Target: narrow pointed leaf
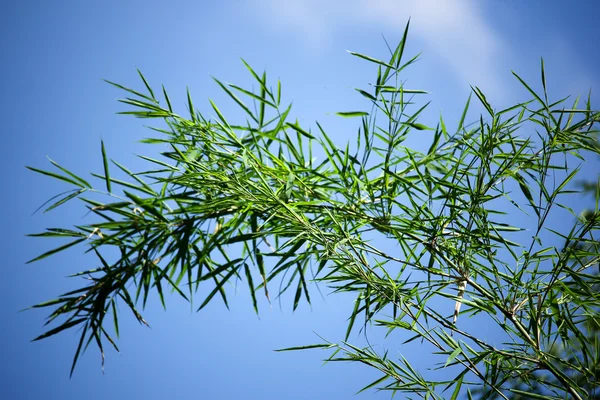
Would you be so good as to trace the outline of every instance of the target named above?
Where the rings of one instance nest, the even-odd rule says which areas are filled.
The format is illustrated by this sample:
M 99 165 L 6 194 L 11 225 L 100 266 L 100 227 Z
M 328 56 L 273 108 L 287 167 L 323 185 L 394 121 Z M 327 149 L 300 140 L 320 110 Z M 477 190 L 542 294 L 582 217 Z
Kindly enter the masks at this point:
M 74 320 L 68 321 L 57 327 L 48 331 L 32 340 L 33 341 L 37 341 L 54 335 L 62 331 L 73 327 L 77 325 L 86 320 L 86 318 L 80 318 Z
M 103 140 L 101 140 L 101 151 L 103 160 L 104 172 L 106 187 L 108 193 L 111 193 L 111 184 L 109 170 L 108 160 Z
M 82 242 L 88 239 L 86 238 L 88 237 L 83 237 L 59 247 L 49 251 L 35 258 L 28 261 L 27 264 L 43 259 L 51 255 L 55 254 Z

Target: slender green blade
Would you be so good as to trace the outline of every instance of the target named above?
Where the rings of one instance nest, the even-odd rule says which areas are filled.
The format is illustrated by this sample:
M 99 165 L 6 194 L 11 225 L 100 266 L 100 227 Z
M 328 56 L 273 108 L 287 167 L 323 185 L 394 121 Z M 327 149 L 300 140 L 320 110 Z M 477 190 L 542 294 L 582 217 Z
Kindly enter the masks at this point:
M 26 166 L 26 168 L 32 171 L 39 173 L 43 175 L 49 176 L 56 179 L 75 185 L 79 187 L 83 187 L 85 186 L 81 183 L 77 181 L 61 175 L 51 172 L 43 170 L 28 166 Z
M 347 52 L 354 56 L 355 56 L 382 66 L 389 68 L 394 68 L 393 66 L 385 62 L 367 55 L 362 54 L 350 51 Z
M 87 321 L 85 325 L 82 330 L 76 351 L 73 358 L 72 365 L 70 371 L 70 377 L 72 377 L 82 348 L 83 342 L 85 338 L 89 324 Z
M 92 187 L 89 183 L 82 178 L 76 175 L 68 170 L 64 168 L 54 161 L 48 157 L 47 158 L 53 165 L 73 178 L 88 188 L 91 189 Z
M 64 197 L 47 208 L 44 212 L 48 212 L 57 207 L 63 204 L 85 192 L 88 190 L 84 188 L 79 190 L 74 191 L 70 194 Z
M 156 101 L 156 99 L 153 91 L 142 73 L 139 69 L 136 69 L 146 88 L 150 94 L 151 98 L 155 101 Z
M 235 102 L 256 122 L 258 123 L 258 120 L 246 104 L 239 99 L 228 87 L 216 78 L 213 77 L 213 79 L 229 96 Z
M 48 331 L 32 340 L 33 341 L 37 341 L 54 335 L 62 331 L 73 327 L 77 325 L 86 320 L 86 318 L 80 318 L 78 319 L 70 320 L 55 328 Z
M 162 88 L 163 94 L 169 110 L 171 112 L 173 112 L 173 110 L 171 102 L 166 90 L 163 84 Z
M 106 190 L 107 188 L 108 193 L 111 193 L 111 181 L 110 177 L 108 159 L 106 153 L 105 146 L 103 140 L 101 140 L 101 152 L 103 160 L 104 173 L 106 185 Z
M 244 267 L 246 278 L 248 282 L 248 285 L 250 292 L 254 309 L 256 314 L 258 314 L 258 308 L 256 294 L 253 282 L 252 275 L 251 271 L 246 263 L 244 263 Z
M 190 88 L 186 88 L 187 97 L 188 107 L 192 122 L 194 123 L 197 122 L 196 119 L 196 114 L 189 89 Z
M 336 112 L 336 115 L 347 118 L 355 117 L 359 117 L 368 116 L 369 114 L 368 112 L 356 111 L 352 111 L 348 112 Z
M 293 347 L 278 349 L 277 349 L 273 351 L 279 352 L 290 351 L 294 351 L 312 349 L 325 349 L 334 347 L 334 345 L 330 344 L 316 344 L 312 345 L 309 345 Z
M 479 99 L 482 104 L 491 116 L 493 117 L 495 114 L 485 95 L 483 93 L 478 87 L 473 87 L 472 85 L 471 87 L 473 91 Z
M 60 246 L 47 252 L 46 252 L 39 256 L 35 258 L 28 261 L 27 260 L 27 264 L 35 262 L 62 251 L 67 249 L 84 241 L 87 240 L 87 237 L 84 237 L 68 243 L 62 246 Z

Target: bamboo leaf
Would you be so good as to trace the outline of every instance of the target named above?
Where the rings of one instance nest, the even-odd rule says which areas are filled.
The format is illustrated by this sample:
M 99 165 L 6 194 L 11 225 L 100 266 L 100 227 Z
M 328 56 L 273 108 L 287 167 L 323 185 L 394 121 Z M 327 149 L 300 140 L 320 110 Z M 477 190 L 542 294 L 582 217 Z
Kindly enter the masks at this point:
M 300 125 L 290 123 L 286 123 L 285 125 L 290 127 L 302 135 L 310 139 L 316 139 L 314 136 L 299 126 Z
M 361 89 L 354 89 L 357 91 L 363 96 L 370 100 L 374 102 L 377 101 L 377 98 L 371 94 Z
M 44 175 L 52 177 L 56 179 L 61 180 L 79 187 L 83 187 L 85 186 L 81 183 L 77 181 L 61 175 L 51 172 L 27 166 L 26 168 L 30 170 Z
M 213 77 L 213 79 L 229 96 L 231 98 L 251 117 L 254 121 L 258 123 L 258 120 L 247 106 L 226 86 L 221 82 L 217 79 Z
M 46 158 L 56 167 L 70 176 L 77 181 L 81 183 L 81 184 L 89 189 L 93 188 L 92 187 L 89 183 L 82 178 L 78 176 L 64 168 L 54 161 L 48 157 Z
M 142 98 L 146 99 L 150 101 L 154 101 L 154 99 L 134 90 L 123 86 L 119 84 L 106 80 L 104 80 L 105 82 L 122 90 L 126 91 L 135 95 Z
M 435 130 L 432 128 L 428 127 L 425 125 L 418 123 L 408 122 L 404 122 L 401 124 L 409 126 L 417 130 Z
M 32 340 L 33 341 L 37 341 L 54 335 L 64 330 L 71 328 L 76 325 L 77 325 L 86 320 L 86 318 L 80 318 L 78 319 L 70 320 L 55 328 L 48 331 Z
M 162 88 L 163 94 L 169 110 L 171 112 L 173 112 L 173 110 L 171 102 L 169 97 L 164 86 L 162 86 Z
M 101 139 L 101 151 L 103 160 L 104 172 L 105 179 L 107 192 L 111 194 L 111 183 L 109 171 L 108 160 L 105 149 L 104 143 Z
M 62 251 L 67 249 L 86 240 L 87 238 L 88 237 L 84 237 L 82 238 L 81 238 L 49 251 L 35 258 L 28 261 L 27 260 L 27 264 L 35 262 Z
M 155 101 L 156 101 L 156 99 L 153 91 L 145 78 L 139 69 L 136 69 L 139 75 L 147 89 L 150 94 L 152 99 Z
M 189 88 L 186 88 L 187 97 L 188 107 L 191 119 L 193 123 L 196 123 L 196 115 L 195 110 L 190 93 Z
M 316 344 L 312 345 L 309 345 L 279 349 L 273 350 L 277 352 L 290 351 L 294 351 L 312 349 L 325 349 L 334 347 L 334 345 L 330 344 Z
M 336 115 L 347 118 L 355 117 L 359 117 L 368 116 L 369 114 L 370 113 L 359 111 L 353 111 L 349 112 L 336 112 Z
M 460 392 L 462 386 L 463 380 L 464 375 L 461 375 L 460 379 L 457 381 L 456 382 L 455 390 L 453 392 L 451 396 L 450 400 L 454 400 L 458 399 Z
M 82 331 L 78 345 L 75 353 L 70 371 L 70 377 L 72 377 L 75 369 L 76 364 L 78 360 L 82 347 L 85 336 L 87 332 L 88 324 L 89 324 L 87 321 Z
M 70 194 L 64 197 L 50 206 L 46 209 L 45 208 L 44 212 L 52 211 L 51 210 L 65 203 L 83 193 L 88 189 L 83 188 L 83 189 L 78 190 L 74 191 Z
M 357 52 L 348 51 L 351 55 L 355 56 L 382 66 L 389 68 L 394 68 L 394 66 L 377 59 L 363 54 L 355 53 Z
M 257 315 L 258 313 L 258 308 L 255 290 L 254 286 L 251 272 L 247 264 L 245 263 L 244 262 L 244 267 L 247 280 L 252 299 L 253 307 L 256 313 Z
M 355 303 L 354 308 L 350 317 L 349 320 L 345 335 L 344 342 L 348 340 L 355 321 L 356 317 L 358 314 L 360 306 L 361 300 L 361 295 L 359 295 L 354 302 Z
M 216 281 L 215 287 L 206 298 L 197 310 L 198 312 L 205 307 L 210 301 L 216 293 L 221 292 L 224 301 L 227 308 L 229 308 L 225 296 L 224 298 L 223 286 L 233 275 L 237 273 L 237 269 L 241 266 L 238 265 L 230 270 L 221 281 Z
M 446 361 L 444 367 L 446 367 L 453 362 L 456 357 L 462 352 L 462 349 L 459 347 L 457 347 L 450 355 Z
M 485 96 L 481 90 L 477 87 L 475 87 L 471 86 L 471 88 L 476 95 L 479 99 L 482 104 L 486 109 L 490 115 L 490 116 L 494 117 L 495 114 L 491 106 L 488 102 Z

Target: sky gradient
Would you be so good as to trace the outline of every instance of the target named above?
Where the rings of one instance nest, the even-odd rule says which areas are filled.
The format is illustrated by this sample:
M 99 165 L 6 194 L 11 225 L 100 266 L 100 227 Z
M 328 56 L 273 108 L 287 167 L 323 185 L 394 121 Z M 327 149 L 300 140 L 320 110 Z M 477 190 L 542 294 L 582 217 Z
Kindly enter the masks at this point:
M 64 189 L 55 182 L 26 170 L 25 165 L 48 169 L 47 156 L 79 174 L 101 171 L 100 140 L 104 140 L 109 156 L 136 171 L 144 167 L 133 154 L 153 154 L 157 150 L 137 142 L 150 134 L 142 120 L 114 114 L 125 109 L 115 101 L 121 94 L 102 79 L 141 89 L 136 67 L 142 71 L 152 86 L 165 85 L 176 109 L 185 110 L 185 91 L 188 86 L 198 109 L 211 117 L 209 97 L 228 115 L 239 116 L 210 76 L 245 86 L 252 81 L 240 59 L 282 81 L 284 102 L 294 102 L 292 114 L 305 126 L 314 127 L 317 119 L 340 144 L 356 133 L 356 123 L 336 117 L 333 113 L 367 107 L 353 88 L 367 86 L 377 75 L 372 65 L 349 55 L 346 50 L 387 58 L 384 38 L 395 47 L 410 16 L 411 22 L 407 50 L 409 57 L 422 51 L 421 60 L 406 72 L 407 87 L 429 90 L 432 103 L 421 122 L 435 126 L 441 112 L 447 121 L 457 120 L 471 89 L 469 85 L 480 87 L 497 110 L 529 98 L 511 73 L 512 69 L 538 89 L 540 57 L 544 58 L 551 99 L 592 92 L 592 104 L 598 108 L 600 54 L 592 49 L 600 40 L 597 18 L 600 7 L 596 1 L 498 1 L 286 0 L 198 2 L 186 1 L 63 1 L 58 2 L 22 1 L 4 5 L 0 14 L 0 48 L 2 52 L 0 105 L 4 111 L 1 159 L 6 189 L 0 201 L 7 226 L 1 232 L 5 277 L 0 283 L 0 360 L 0 399 L 161 399 L 170 398 L 185 399 L 347 399 L 379 375 L 358 364 L 322 364 L 327 352 L 274 353 L 273 349 L 319 342 L 316 334 L 333 341 L 342 340 L 353 300 L 349 296 L 315 295 L 312 308 L 303 303 L 293 314 L 290 301 L 262 303 L 259 318 L 254 314 L 246 286 L 240 284 L 228 310 L 218 300 L 198 314 L 175 296 L 169 297 L 165 313 L 156 298 L 151 298 L 143 316 L 153 328 L 147 330 L 123 314 L 119 354 L 108 349 L 104 375 L 100 370 L 100 356 L 93 347 L 81 358 L 72 380 L 68 376 L 78 332 L 68 332 L 40 342 L 29 342 L 42 332 L 46 311 L 18 311 L 77 287 L 78 282 L 65 276 L 88 267 L 79 246 L 62 255 L 25 266 L 25 262 L 59 243 L 24 236 L 50 227 L 84 223 L 85 210 L 76 203 L 47 213 L 31 214 L 46 200 Z M 389 394 L 368 391 L 355 398 L 389 398 Z M 420 357 L 418 348 L 399 349 L 407 358 Z

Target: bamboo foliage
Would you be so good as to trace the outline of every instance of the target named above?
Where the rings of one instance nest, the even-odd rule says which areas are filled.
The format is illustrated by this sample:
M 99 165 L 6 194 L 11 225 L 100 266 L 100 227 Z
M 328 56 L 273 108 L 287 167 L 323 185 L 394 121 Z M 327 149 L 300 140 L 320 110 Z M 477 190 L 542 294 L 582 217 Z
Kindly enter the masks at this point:
M 418 121 L 428 104 L 416 105 L 427 92 L 403 87 L 402 71 L 416 60 L 404 55 L 408 23 L 402 39 L 386 61 L 351 51 L 352 55 L 375 65 L 375 81 L 357 91 L 369 105 L 368 110 L 340 111 L 337 115 L 357 121 L 358 131 L 354 141 L 341 145 L 319 124 L 312 130 L 291 119 L 291 106 L 281 105 L 281 82 L 273 87 L 266 74 L 257 73 L 245 61 L 256 90 L 214 80 L 244 114 L 245 124 L 232 123 L 214 102 L 206 115 L 197 111 L 188 92 L 186 113 L 176 114 L 164 86 L 156 92 L 139 72 L 144 88 L 141 92 L 109 81 L 127 96 L 119 101 L 128 107 L 122 114 L 163 120 L 164 124 L 146 142 L 167 149 L 156 156 L 142 156 L 150 169 L 135 173 L 110 158 L 102 142 L 103 170 L 93 176 L 101 183 L 96 186 L 51 160 L 58 172 L 29 168 L 72 186 L 72 190 L 52 199 L 45 207 L 46 212 L 79 199 L 95 219 L 86 225 L 50 229 L 35 235 L 69 240 L 30 261 L 40 260 L 74 246 L 83 246 L 96 257 L 94 266 L 75 275 L 86 278 L 85 286 L 33 307 L 51 307 L 48 323 L 56 324 L 35 341 L 78 326 L 81 331 L 70 374 L 82 353 L 93 341 L 103 356 L 106 343 L 116 348 L 121 310 L 128 308 L 138 322 L 146 324 L 141 311 L 152 291 L 165 303 L 165 291 L 172 290 L 201 309 L 214 300 L 228 305 L 228 285 L 242 280 L 247 285 L 254 310 L 258 313 L 260 296 L 272 301 L 286 291 L 293 293 L 293 310 L 303 301 L 310 302 L 313 283 L 356 296 L 344 340 L 285 349 L 332 349 L 331 361 L 360 362 L 380 371 L 382 377 L 364 387 L 401 392 L 412 398 L 452 398 L 477 393 L 483 398 L 589 398 L 597 396 L 600 352 L 598 340 L 598 262 L 599 192 L 594 210 L 579 216 L 568 204 L 578 191 L 572 183 L 585 165 L 582 160 L 599 151 L 592 136 L 600 115 L 587 100 L 585 106 L 548 101 L 543 61 L 541 66 L 542 92 L 537 92 L 515 73 L 516 80 L 530 93 L 532 99 L 498 112 L 476 86 L 454 130 L 441 119 L 430 125 Z M 443 381 L 414 369 L 407 358 L 396 359 L 348 343 L 351 332 L 364 323 L 379 326 L 394 334 L 427 344 L 441 361 L 438 367 L 456 371 L 455 379 Z M 501 345 L 461 326 L 464 318 L 481 318 L 501 328 L 506 336 Z M 572 224 L 557 230 L 548 223 L 555 212 L 571 212 Z M 406 139 L 413 134 L 430 142 L 426 152 L 405 146 Z M 486 110 L 473 124 L 466 123 L 470 106 L 475 100 Z

